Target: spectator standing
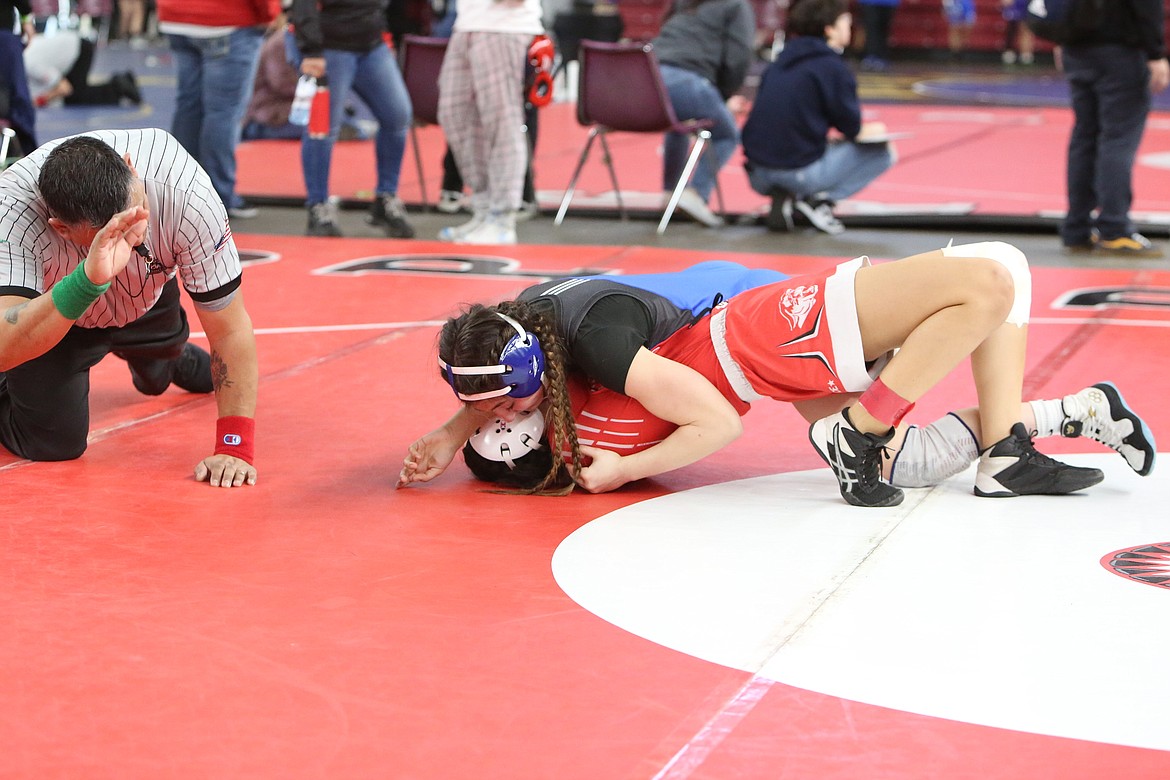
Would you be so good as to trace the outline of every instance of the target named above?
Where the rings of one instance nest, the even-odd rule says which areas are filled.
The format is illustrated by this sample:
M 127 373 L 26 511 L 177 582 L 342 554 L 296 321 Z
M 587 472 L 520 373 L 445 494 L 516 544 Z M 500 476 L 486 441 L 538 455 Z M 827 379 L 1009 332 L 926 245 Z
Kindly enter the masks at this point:
M 807 218 L 817 229 L 834 235 L 845 229 L 833 213 L 834 203 L 859 191 L 893 164 L 893 151 L 888 142 L 880 140 L 886 133 L 882 123 L 863 123 L 855 78 L 840 55 L 850 43 L 851 23 L 847 0 L 802 0 L 793 7 L 789 17 L 789 32 L 794 35 L 763 75 L 757 96 L 743 130 L 743 145 L 750 185 L 756 192 L 774 198 L 768 226 L 778 229 L 791 228 L 793 208 Z M 829 130 L 839 132 L 842 137 L 829 142 Z
M 653 44 L 665 85 L 678 120 L 713 119 L 711 142 L 695 169 L 690 185 L 683 192 L 677 206 L 699 222 L 712 227 L 722 225 L 722 219 L 712 212 L 707 204 L 719 171 L 735 152 L 739 143 L 739 127 L 732 109 L 747 105 L 743 98 L 733 99 L 742 86 L 754 53 L 755 17 L 749 0 L 677 0 Z M 663 189 L 668 193 L 674 190 L 685 167 L 690 140 L 686 134 L 668 133 L 664 141 Z
M 35 128 L 36 114 L 24 66 L 22 34 L 29 41 L 33 40 L 35 33 L 30 0 L 0 0 L 0 74 L 4 74 L 0 86 L 0 117 L 7 118 L 14 133 L 20 150 L 10 149 L 9 156 L 25 154 L 36 148 L 37 144 Z M 15 32 L 19 20 L 21 35 Z M 5 94 L 8 98 L 6 106 L 2 105 Z
M 1101 5 L 1101 18 L 1091 31 L 1062 47 L 1061 60 L 1069 83 L 1075 122 L 1069 142 L 1067 174 L 1068 212 L 1060 230 L 1064 245 L 1074 251 L 1093 251 L 1119 255 L 1160 257 L 1163 253 L 1135 229 L 1130 217 L 1133 167 L 1152 102 L 1151 94 L 1164 90 L 1170 82 L 1164 31 L 1164 10 L 1162 0 L 1110 0 Z
M 943 0 L 943 8 L 948 27 L 948 49 L 952 60 L 959 60 L 968 46 L 971 32 L 976 22 L 976 13 L 975 0 Z
M 410 98 L 393 54 L 383 39 L 387 24 L 382 0 L 293 0 L 289 15 L 293 30 L 289 40 L 289 58 L 302 74 L 327 79 L 330 99 L 328 135 L 317 139 L 306 131 L 302 139 L 302 164 L 307 193 L 307 235 L 341 237 L 334 201 L 329 198 L 329 180 L 332 152 L 345 116 L 345 104 L 351 90 L 362 99 L 380 124 L 374 143 L 376 172 L 375 195 L 366 222 L 382 228 L 388 237 L 410 238 L 415 235 L 397 191 L 408 131 L 413 119 Z
M 440 74 L 438 116 L 457 167 L 470 191 L 472 218 L 466 223 L 441 230 L 438 238 L 459 243 L 516 244 L 516 223 L 529 157 L 529 146 L 525 131 L 523 88 L 527 53 L 534 37 L 543 33 L 541 0 L 461 0 Z
M 208 173 L 230 216 L 240 219 L 254 217 L 257 212 L 236 191 L 236 148 L 240 139 L 241 122 L 250 97 L 264 31 L 280 13 L 280 0 L 250 0 L 230 3 L 219 0 L 158 0 L 157 9 L 160 31 L 167 34 L 175 60 L 177 79 L 176 101 L 171 132 Z
M 858 0 L 865 36 L 861 65 L 862 70 L 881 72 L 889 68 L 889 37 L 894 15 L 900 0 Z
M 441 212 L 452 214 L 465 210 L 469 202 L 464 193 L 464 182 L 449 146 L 442 157 L 443 175 L 436 209 Z M 532 164 L 538 129 L 539 109 L 525 99 L 524 115 L 529 145 L 529 163 L 526 171 L 520 208 L 516 214 L 516 220 L 521 221 L 536 215 L 539 211 L 534 185 L 534 173 Z M 457 12 L 457 0 L 446 0 L 441 6 L 441 13 L 436 9 L 436 18 L 430 29 L 430 36 L 450 39 Z
M 144 36 L 147 12 L 147 0 L 118 0 L 118 36 L 127 42 L 132 49 L 141 49 L 146 47 L 147 43 Z
M 1004 64 L 1010 65 L 1018 63 L 1022 65 L 1032 65 L 1034 60 L 1035 36 L 1029 27 L 1024 23 L 1027 7 L 1030 0 L 1001 0 L 1002 14 L 1005 21 L 1005 33 L 1003 49 L 1001 57 Z

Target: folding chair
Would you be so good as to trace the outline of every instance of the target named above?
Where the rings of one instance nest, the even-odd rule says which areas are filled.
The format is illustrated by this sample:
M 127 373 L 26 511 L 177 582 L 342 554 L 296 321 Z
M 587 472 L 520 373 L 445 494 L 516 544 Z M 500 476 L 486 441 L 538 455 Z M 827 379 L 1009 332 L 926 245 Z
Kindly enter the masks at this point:
M 658 234 L 663 234 L 711 134 L 712 121 L 706 119 L 679 121 L 674 112 L 651 45 L 647 43 L 606 43 L 582 39 L 580 49 L 580 63 L 577 114 L 578 123 L 590 129 L 586 143 L 563 198 L 555 220 L 556 225 L 561 225 L 573 195 L 579 175 L 590 152 L 594 139 L 599 138 L 622 219 L 627 217 L 606 137 L 609 132 L 662 133 L 669 131 L 691 135 L 693 142 L 685 167 L 672 193 L 657 229 Z M 715 184 L 720 211 L 725 211 L 721 189 Z
M 10 128 L 7 119 L 0 118 L 0 171 L 7 167 L 8 156 L 11 143 L 15 136 L 15 132 Z
M 414 121 L 411 128 L 411 138 L 418 174 L 421 197 L 424 205 L 429 205 L 416 127 L 439 124 L 437 115 L 439 91 L 438 84 L 439 75 L 449 39 L 409 35 L 404 35 L 400 47 L 400 66 L 405 84 L 412 102 Z

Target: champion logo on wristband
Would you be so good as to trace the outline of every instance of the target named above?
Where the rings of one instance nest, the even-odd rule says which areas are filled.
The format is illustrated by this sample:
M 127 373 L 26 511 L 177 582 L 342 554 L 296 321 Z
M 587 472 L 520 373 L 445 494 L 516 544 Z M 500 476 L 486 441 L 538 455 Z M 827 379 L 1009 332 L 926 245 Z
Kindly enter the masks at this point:
M 252 418 L 241 416 L 227 416 L 217 419 L 215 455 L 225 454 L 243 460 L 250 464 L 254 464 L 254 446 L 255 426 Z

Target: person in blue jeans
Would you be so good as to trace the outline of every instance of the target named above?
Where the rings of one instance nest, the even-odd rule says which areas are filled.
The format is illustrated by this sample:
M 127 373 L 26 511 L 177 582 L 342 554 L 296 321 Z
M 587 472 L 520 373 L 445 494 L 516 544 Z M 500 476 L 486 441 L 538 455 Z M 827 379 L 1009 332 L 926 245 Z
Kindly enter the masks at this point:
M 1112 0 L 1102 5 L 1100 18 L 1090 33 L 1062 47 L 1063 69 L 1068 80 L 1075 121 L 1069 141 L 1067 171 L 1068 211 L 1060 232 L 1066 249 L 1138 257 L 1160 257 L 1163 252 L 1135 229 L 1129 213 L 1133 198 L 1132 171 L 1152 102 L 1151 93 L 1164 90 L 1170 83 L 1170 74 L 1164 34 L 1164 11 L 1162 0 Z
M 235 151 L 240 139 L 241 123 L 250 98 L 265 28 L 274 22 L 280 12 L 279 0 L 251 3 L 224 3 L 217 0 L 159 0 L 157 7 L 160 31 L 167 34 L 174 58 L 177 77 L 176 99 L 171 131 L 183 146 L 205 169 L 231 218 L 251 218 L 258 213 L 236 191 L 237 167 Z
M 307 235 L 341 237 L 335 205 L 329 198 L 329 179 L 332 151 L 345 115 L 345 104 L 351 90 L 363 100 L 379 124 L 374 143 L 376 171 L 375 197 L 365 221 L 382 228 L 388 237 L 411 238 L 415 235 L 397 191 L 408 131 L 413 119 L 412 103 L 394 56 L 384 41 L 386 21 L 382 0 L 294 0 L 289 15 L 293 31 L 286 37 L 289 59 L 301 74 L 327 79 L 330 98 L 330 124 L 328 136 L 317 138 L 307 131 L 302 139 L 302 163 L 307 195 L 308 220 Z
M 710 227 L 720 226 L 723 220 L 709 209 L 708 202 L 719 171 L 734 154 L 739 144 L 739 128 L 734 113 L 746 105 L 746 99 L 736 94 L 742 86 L 754 53 L 755 17 L 748 0 L 677 0 L 653 44 L 663 80 L 677 119 L 713 119 L 711 143 L 696 167 L 691 181 L 679 200 L 678 207 L 693 218 Z M 663 188 L 667 193 L 673 191 L 682 175 L 689 152 L 690 140 L 686 134 L 667 133 L 664 141 Z
M 855 78 L 840 56 L 850 42 L 852 16 L 848 13 L 848 0 L 805 0 L 794 6 L 789 18 L 789 32 L 795 35 L 762 76 L 759 91 L 741 135 L 751 189 L 773 199 L 768 227 L 779 230 L 792 229 L 794 209 L 820 231 L 835 235 L 845 228 L 832 212 L 836 202 L 861 190 L 892 165 L 895 156 L 889 143 L 880 139 L 886 134 L 883 123 L 863 122 Z M 828 139 L 831 129 L 841 138 Z
M 36 113 L 30 90 L 23 60 L 24 45 L 20 36 L 14 32 L 17 20 L 20 20 L 22 33 L 30 39 L 35 35 L 29 0 L 0 0 L 0 73 L 3 77 L 0 81 L 0 118 L 7 119 L 16 139 L 16 146 L 9 148 L 8 155 L 14 157 L 29 153 L 38 147 L 35 129 Z M 0 169 L 4 164 L 4 160 L 0 158 Z M 6 95 L 7 101 L 2 100 Z

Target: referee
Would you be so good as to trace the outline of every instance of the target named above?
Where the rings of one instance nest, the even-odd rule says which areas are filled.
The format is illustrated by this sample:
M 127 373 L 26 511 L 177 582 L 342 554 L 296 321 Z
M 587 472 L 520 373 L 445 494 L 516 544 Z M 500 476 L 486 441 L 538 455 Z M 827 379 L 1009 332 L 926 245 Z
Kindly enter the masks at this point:
M 241 294 L 241 266 L 224 207 L 205 172 L 171 135 L 158 129 L 96 131 L 45 144 L 0 174 L 0 443 L 20 457 L 46 461 L 75 459 L 85 451 L 89 426 L 89 370 L 110 352 L 127 361 L 134 386 L 147 395 L 161 394 L 172 383 L 189 392 L 215 392 L 219 416 L 213 452 L 196 464 L 195 479 L 228 488 L 255 482 L 254 426 L 258 373 L 254 333 Z M 212 353 L 188 343 L 189 325 L 179 299 L 179 282 L 192 299 Z

